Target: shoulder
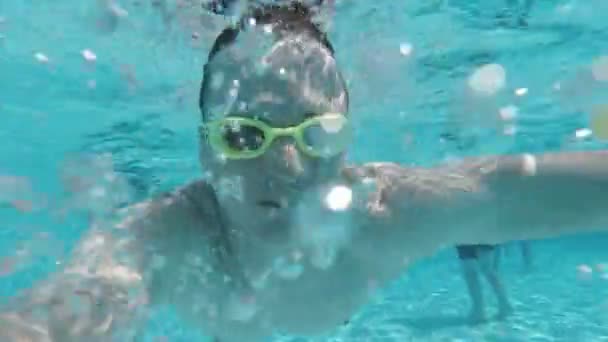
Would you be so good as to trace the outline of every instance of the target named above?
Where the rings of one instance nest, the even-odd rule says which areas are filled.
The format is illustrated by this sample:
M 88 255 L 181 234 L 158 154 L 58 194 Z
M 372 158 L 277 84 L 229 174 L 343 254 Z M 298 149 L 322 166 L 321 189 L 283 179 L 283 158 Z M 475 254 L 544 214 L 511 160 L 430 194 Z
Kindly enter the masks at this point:
M 202 180 L 196 180 L 172 191 L 163 193 L 152 198 L 132 205 L 122 210 L 120 214 L 122 219 L 117 228 L 144 229 L 148 232 L 169 229 L 174 229 L 178 227 L 184 228 L 189 226 L 210 224 L 211 218 L 214 215 L 215 207 L 214 203 L 215 199 L 213 190 L 209 184 Z

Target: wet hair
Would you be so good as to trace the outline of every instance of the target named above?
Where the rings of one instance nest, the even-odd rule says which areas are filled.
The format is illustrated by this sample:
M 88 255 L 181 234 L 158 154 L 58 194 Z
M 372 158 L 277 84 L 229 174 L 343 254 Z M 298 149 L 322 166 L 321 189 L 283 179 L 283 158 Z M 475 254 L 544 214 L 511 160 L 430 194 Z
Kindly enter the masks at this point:
M 203 71 L 203 77 L 200 89 L 199 98 L 199 106 L 204 120 L 207 119 L 204 109 L 204 94 L 208 91 L 210 74 L 209 62 L 221 51 L 235 42 L 240 32 L 246 29 L 251 19 L 255 21 L 256 25 L 274 24 L 273 31 L 277 37 L 276 40 L 280 40 L 283 36 L 290 34 L 305 34 L 312 42 L 316 43 L 329 52 L 333 58 L 335 52 L 327 37 L 327 35 L 313 19 L 314 12 L 307 6 L 298 1 L 293 1 L 287 4 L 268 4 L 252 7 L 235 25 L 227 27 L 220 33 L 214 42 L 207 58 L 207 62 L 204 66 Z M 346 91 L 346 103 L 348 103 L 348 94 Z M 340 78 L 344 86 L 346 90 L 345 82 Z

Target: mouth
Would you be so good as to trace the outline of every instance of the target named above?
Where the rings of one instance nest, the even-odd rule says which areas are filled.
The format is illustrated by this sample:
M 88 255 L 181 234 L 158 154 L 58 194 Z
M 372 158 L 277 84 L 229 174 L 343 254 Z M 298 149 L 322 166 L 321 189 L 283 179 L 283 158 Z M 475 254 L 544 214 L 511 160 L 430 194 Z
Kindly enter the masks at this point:
M 276 209 L 276 210 L 280 209 L 284 209 L 289 207 L 289 201 L 285 198 L 281 198 L 280 200 L 264 199 L 258 201 L 257 204 L 262 207 L 269 209 Z
M 276 209 L 282 209 L 283 207 L 280 202 L 272 200 L 261 200 L 257 202 L 258 205 L 265 208 Z

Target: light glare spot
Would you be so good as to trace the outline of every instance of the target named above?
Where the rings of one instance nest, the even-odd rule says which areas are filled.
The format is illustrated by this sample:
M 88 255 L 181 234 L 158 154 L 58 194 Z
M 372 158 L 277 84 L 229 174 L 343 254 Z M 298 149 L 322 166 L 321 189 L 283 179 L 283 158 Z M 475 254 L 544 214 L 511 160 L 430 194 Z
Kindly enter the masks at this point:
M 326 196 L 325 201 L 327 206 L 330 210 L 337 211 L 343 211 L 349 208 L 352 202 L 353 193 L 351 189 L 343 185 L 339 185 L 334 187 L 330 190 Z
M 321 126 L 326 132 L 331 133 L 336 133 L 340 131 L 346 123 L 346 118 L 342 115 L 335 115 L 322 117 L 321 116 L 320 121 Z

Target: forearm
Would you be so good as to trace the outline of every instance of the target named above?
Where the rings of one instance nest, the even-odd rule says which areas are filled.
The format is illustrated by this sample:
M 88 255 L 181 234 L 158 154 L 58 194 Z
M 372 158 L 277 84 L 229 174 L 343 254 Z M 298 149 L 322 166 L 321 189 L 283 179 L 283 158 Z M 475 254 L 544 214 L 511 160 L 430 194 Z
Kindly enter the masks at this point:
M 570 180 L 575 179 L 584 179 L 588 181 L 601 181 L 608 182 L 608 150 L 600 150 L 602 151 L 578 152 L 552 153 L 532 155 L 534 154 L 524 154 L 496 157 L 491 159 L 495 160 L 496 170 L 491 176 L 504 176 L 533 178 L 533 176 L 550 177 L 554 178 L 561 177 L 566 177 Z M 485 162 L 486 166 L 492 164 L 491 162 Z
M 10 312 L 0 314 L 0 341 L 12 342 L 23 341 L 44 342 L 51 341 L 50 336 L 46 327 L 35 323 L 27 319 L 16 313 Z
M 141 278 L 124 265 L 119 264 L 106 253 L 113 253 L 114 244 L 107 239 L 100 241 L 100 235 L 94 233 L 90 235 L 76 252 L 72 263 L 63 271 L 54 275 L 13 299 L 1 314 L 0 323 L 2 341 L 21 341 L 25 337 L 32 334 L 38 336 L 32 341 L 94 341 L 98 339 L 107 340 L 116 333 L 125 333 L 136 321 L 136 311 L 139 298 L 145 295 Z
M 604 230 L 608 229 L 608 151 L 582 152 L 510 156 L 497 159 L 495 172 L 488 173 L 483 179 L 483 183 L 493 197 L 493 201 L 489 201 L 487 210 L 496 210 L 496 230 L 489 229 L 490 238 L 497 242 L 508 240 L 557 237 L 561 235 Z

